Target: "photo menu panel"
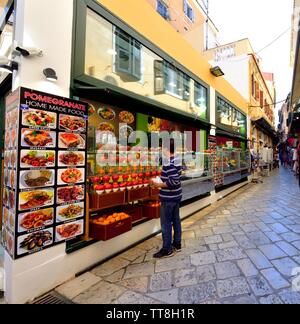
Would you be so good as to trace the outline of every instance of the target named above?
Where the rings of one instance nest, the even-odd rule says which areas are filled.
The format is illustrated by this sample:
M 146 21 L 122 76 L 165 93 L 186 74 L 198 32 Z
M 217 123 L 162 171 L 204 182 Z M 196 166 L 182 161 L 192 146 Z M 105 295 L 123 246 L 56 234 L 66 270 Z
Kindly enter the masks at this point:
M 85 210 L 86 155 L 87 113 L 88 109 L 85 103 L 51 95 L 33 90 L 20 88 L 20 100 L 18 108 L 18 126 L 17 130 L 18 144 L 17 149 L 18 153 L 15 198 L 14 253 L 13 257 L 18 258 L 34 253 L 84 234 Z

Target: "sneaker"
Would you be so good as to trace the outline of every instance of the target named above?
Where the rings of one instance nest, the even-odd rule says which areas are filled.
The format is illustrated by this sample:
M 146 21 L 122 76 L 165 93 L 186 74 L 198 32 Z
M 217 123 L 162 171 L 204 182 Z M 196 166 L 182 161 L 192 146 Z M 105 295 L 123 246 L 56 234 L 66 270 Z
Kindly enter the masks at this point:
M 173 250 L 169 251 L 162 249 L 160 251 L 153 255 L 153 258 L 157 259 L 168 258 L 173 256 L 174 254 Z
M 177 244 L 173 243 L 173 245 L 174 251 L 179 252 L 183 251 L 182 250 L 182 248 L 181 244 Z

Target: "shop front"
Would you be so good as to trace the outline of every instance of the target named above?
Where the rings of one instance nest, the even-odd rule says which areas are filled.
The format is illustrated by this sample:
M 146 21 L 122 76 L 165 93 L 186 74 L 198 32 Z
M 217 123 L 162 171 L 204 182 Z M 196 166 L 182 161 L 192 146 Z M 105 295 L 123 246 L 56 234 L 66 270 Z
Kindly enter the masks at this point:
M 215 183 L 217 190 L 221 190 L 224 187 L 232 185 L 240 181 L 245 181 L 250 174 L 251 162 L 251 157 L 249 149 L 248 151 L 247 130 L 247 115 L 220 95 L 217 95 L 217 103 L 216 101 L 217 110 L 216 153 L 215 176 Z
M 20 65 L 25 65 L 13 84 L 14 89 L 18 88 L 20 96 L 16 101 L 10 96 L 6 106 L 6 122 L 8 131 L 16 136 L 6 136 L 6 155 L 5 204 L 5 243 L 6 299 L 10 302 L 23 303 L 48 291 L 88 269 L 160 232 L 160 212 L 159 193 L 150 186 L 151 179 L 159 178 L 162 166 L 162 147 L 172 136 L 175 140 L 177 156 L 182 158 L 182 175 L 183 197 L 180 213 L 182 220 L 222 198 L 215 191 L 216 170 L 224 176 L 242 169 L 246 140 L 244 114 L 235 112 L 230 127 L 225 127 L 226 134 L 222 134 L 221 120 L 215 137 L 210 136 L 215 119 L 214 103 L 216 83 L 235 102 L 247 105 L 224 80 L 215 81 L 206 67 L 194 73 L 167 54 L 97 2 L 77 0 L 75 8 L 70 1 L 63 1 L 64 8 L 61 12 L 53 8 L 52 1 L 45 1 L 47 11 L 51 17 L 60 17 L 54 30 L 49 31 L 54 40 L 59 31 L 63 39 L 55 40 L 70 45 L 70 51 L 62 51 L 62 59 L 54 66 L 58 76 L 58 83 L 39 80 L 36 74 L 29 74 L 32 70 L 37 71 L 53 64 L 50 59 L 57 56 L 57 47 L 48 44 L 43 33 L 34 42 L 48 54 L 43 57 L 29 59 L 20 57 Z M 23 0 L 24 7 L 18 7 L 26 26 L 16 34 L 20 37 L 44 26 L 42 18 L 32 21 L 31 14 L 39 9 L 39 4 L 32 2 L 28 8 Z M 216 156 L 225 143 L 232 155 L 239 152 L 235 158 L 222 157 L 218 163 Z M 226 195 L 241 186 L 232 181 L 233 188 L 223 190 L 222 195 Z M 70 34 L 75 26 L 73 44 Z M 180 37 L 170 29 L 171 37 Z M 64 15 L 73 10 L 74 15 Z M 205 75 L 206 83 L 201 79 Z

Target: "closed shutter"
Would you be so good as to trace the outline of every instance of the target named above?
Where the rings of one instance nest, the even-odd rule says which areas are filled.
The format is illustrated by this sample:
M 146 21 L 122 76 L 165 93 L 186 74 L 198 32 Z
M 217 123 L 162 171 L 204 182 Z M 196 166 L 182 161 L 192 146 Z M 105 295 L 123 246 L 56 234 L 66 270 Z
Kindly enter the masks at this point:
M 160 60 L 155 60 L 154 63 L 154 87 L 155 87 L 154 91 L 156 95 L 165 93 L 165 85 L 164 66 L 164 61 Z
M 141 78 L 141 44 L 135 40 L 133 40 L 132 49 L 132 72 L 133 76 L 137 78 L 139 81 Z

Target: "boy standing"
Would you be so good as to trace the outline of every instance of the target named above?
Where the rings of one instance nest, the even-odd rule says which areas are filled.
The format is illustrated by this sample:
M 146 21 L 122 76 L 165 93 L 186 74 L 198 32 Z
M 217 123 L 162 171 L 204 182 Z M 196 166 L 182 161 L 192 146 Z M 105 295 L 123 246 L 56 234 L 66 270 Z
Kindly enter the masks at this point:
M 163 165 L 162 173 L 161 177 L 162 183 L 158 184 L 154 182 L 152 183 L 156 188 L 160 188 L 161 214 L 161 222 L 163 242 L 163 248 L 157 253 L 153 257 L 158 259 L 162 258 L 173 257 L 174 251 L 180 252 L 181 250 L 182 230 L 179 209 L 180 211 L 180 203 L 182 199 L 182 195 L 181 176 L 182 168 L 176 160 L 175 157 L 175 144 L 173 139 L 170 143 L 170 148 L 163 147 L 163 155 L 165 162 Z M 172 243 L 172 226 L 174 230 L 174 240 Z

